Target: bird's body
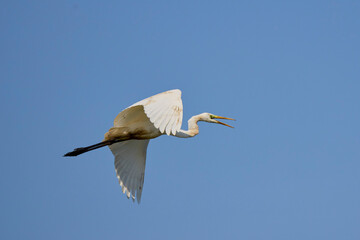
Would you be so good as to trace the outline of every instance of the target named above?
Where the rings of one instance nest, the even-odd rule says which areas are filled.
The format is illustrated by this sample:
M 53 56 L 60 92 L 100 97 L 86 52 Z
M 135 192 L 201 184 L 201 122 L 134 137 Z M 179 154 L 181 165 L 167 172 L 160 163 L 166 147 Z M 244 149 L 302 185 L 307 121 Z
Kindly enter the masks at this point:
M 138 202 L 140 202 L 144 179 L 146 156 L 146 152 L 149 140 L 165 134 L 183 138 L 193 137 L 199 133 L 198 121 L 203 121 L 221 124 L 232 127 L 216 120 L 216 118 L 233 120 L 233 119 L 221 117 L 208 113 L 204 113 L 191 117 L 188 122 L 188 130 L 184 130 L 180 129 L 182 123 L 183 109 L 181 97 L 181 91 L 176 89 L 164 92 L 145 99 L 134 104 L 124 110 L 118 114 L 114 121 L 114 125 L 105 135 L 103 141 L 97 144 L 82 148 L 78 148 L 73 151 L 66 154 L 63 156 L 75 156 L 108 145 L 115 157 L 115 168 L 117 176 L 123 192 L 134 200 L 136 196 Z

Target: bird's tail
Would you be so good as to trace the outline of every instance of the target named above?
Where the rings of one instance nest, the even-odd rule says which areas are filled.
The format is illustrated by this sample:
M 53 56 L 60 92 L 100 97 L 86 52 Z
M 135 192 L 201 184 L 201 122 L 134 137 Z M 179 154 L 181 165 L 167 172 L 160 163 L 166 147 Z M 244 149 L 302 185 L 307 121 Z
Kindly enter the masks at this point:
M 110 140 L 112 141 L 103 141 L 99 143 L 85 147 L 76 148 L 72 151 L 65 154 L 64 157 L 75 156 L 82 154 L 86 152 L 94 150 L 105 146 L 110 145 L 116 142 L 117 141 Z

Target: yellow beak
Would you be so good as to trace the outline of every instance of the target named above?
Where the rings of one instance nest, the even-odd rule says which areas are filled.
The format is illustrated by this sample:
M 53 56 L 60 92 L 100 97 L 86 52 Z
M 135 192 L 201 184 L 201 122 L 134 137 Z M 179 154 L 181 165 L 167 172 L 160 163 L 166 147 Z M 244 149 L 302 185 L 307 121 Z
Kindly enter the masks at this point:
M 234 120 L 235 122 L 235 119 L 224 117 L 218 116 L 214 116 L 214 119 L 219 119 Z M 229 127 L 234 128 L 234 127 L 219 121 L 216 121 L 216 123 Z

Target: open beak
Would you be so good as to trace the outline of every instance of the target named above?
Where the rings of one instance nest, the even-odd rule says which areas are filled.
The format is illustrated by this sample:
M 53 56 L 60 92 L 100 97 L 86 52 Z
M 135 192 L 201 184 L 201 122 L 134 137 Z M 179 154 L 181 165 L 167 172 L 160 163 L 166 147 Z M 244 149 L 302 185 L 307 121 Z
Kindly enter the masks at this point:
M 235 122 L 235 119 L 224 117 L 219 116 L 215 116 L 214 119 L 219 119 L 234 120 Z M 234 127 L 224 123 L 216 120 L 216 123 L 229 127 L 234 128 Z

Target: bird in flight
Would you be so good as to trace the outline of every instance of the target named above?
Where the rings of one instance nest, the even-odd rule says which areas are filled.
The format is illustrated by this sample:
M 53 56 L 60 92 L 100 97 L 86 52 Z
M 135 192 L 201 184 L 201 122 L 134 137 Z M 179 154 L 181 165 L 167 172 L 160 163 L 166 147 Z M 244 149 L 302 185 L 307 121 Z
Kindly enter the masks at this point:
M 108 146 L 115 157 L 115 170 L 123 193 L 129 198 L 140 203 L 144 180 L 147 147 L 150 140 L 165 134 L 182 138 L 187 138 L 196 136 L 199 132 L 198 121 L 221 124 L 225 126 L 233 127 L 215 119 L 220 119 L 235 120 L 231 118 L 222 117 L 209 113 L 204 113 L 191 117 L 188 121 L 188 130 L 181 129 L 183 114 L 183 107 L 181 97 L 181 90 L 175 89 L 158 94 L 135 103 L 118 114 L 114 121 L 114 126 L 106 133 L 102 142 L 90 146 L 77 148 L 72 151 L 65 154 L 66 157 L 75 156 L 101 147 Z

